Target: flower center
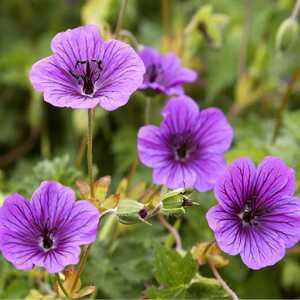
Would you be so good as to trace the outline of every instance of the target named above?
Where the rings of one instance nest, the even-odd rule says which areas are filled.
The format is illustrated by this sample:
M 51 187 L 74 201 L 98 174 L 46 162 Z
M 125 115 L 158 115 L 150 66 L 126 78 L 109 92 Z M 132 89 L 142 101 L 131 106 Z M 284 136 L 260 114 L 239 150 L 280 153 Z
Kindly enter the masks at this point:
M 150 83 L 151 83 L 155 82 L 158 76 L 161 71 L 159 70 L 161 70 L 161 66 L 159 65 L 152 64 L 150 65 L 149 65 L 146 71 L 146 74 Z
M 101 73 L 103 69 L 102 62 L 101 60 L 96 60 L 92 59 L 92 60 L 81 61 L 77 61 L 75 65 L 75 71 L 69 70 L 69 72 L 78 82 L 81 86 L 83 95 L 87 95 L 90 96 L 94 94 L 94 87 L 95 83 L 99 80 Z
M 241 217 L 243 221 L 243 222 L 247 223 L 251 223 L 255 218 L 255 213 L 251 208 L 247 207 L 246 207 L 242 213 Z
M 187 146 L 186 144 L 182 144 L 176 151 L 176 155 L 179 160 L 184 160 L 186 159 L 188 155 L 188 151 Z
M 172 140 L 172 146 L 175 160 L 181 161 L 185 161 L 189 158 L 192 153 L 194 153 L 197 148 L 197 144 L 194 142 L 192 133 L 189 131 L 186 132 L 181 134 L 177 134 L 173 135 Z
M 40 239 L 40 243 L 39 244 L 42 249 L 46 252 L 54 248 L 55 246 L 55 241 L 52 234 L 47 231 L 49 230 L 45 230 L 45 231 L 41 237 Z
M 53 240 L 48 236 L 44 236 L 42 241 L 43 245 L 43 248 L 47 250 L 50 250 L 48 249 L 52 248 L 53 244 Z

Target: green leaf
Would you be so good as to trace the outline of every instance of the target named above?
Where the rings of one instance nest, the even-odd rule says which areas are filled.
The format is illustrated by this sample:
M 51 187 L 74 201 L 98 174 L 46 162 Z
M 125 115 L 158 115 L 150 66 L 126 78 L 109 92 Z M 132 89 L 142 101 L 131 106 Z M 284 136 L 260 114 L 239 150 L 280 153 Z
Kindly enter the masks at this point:
M 186 299 L 200 299 L 198 298 L 205 299 L 217 299 L 226 298 L 228 297 L 225 292 L 216 279 L 212 278 L 208 278 L 198 275 L 196 279 L 194 279 L 192 283 L 189 287 L 187 291 Z
M 146 291 L 146 295 L 151 299 L 185 299 L 186 295 L 186 287 L 184 286 L 177 286 L 179 287 L 161 288 L 151 287 Z
M 188 253 L 182 258 L 177 252 L 168 249 L 157 244 L 155 251 L 155 270 L 156 268 L 155 276 L 158 282 L 163 285 L 170 286 L 178 286 L 184 284 L 188 284 L 192 279 L 196 273 L 197 265 L 195 261 L 192 257 L 190 253 Z

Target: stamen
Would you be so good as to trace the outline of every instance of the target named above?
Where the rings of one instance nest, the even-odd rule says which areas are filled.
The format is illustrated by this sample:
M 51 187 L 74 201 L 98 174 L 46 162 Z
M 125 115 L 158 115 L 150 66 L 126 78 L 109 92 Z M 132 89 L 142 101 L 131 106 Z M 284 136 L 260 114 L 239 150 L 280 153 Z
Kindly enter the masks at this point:
M 98 61 L 93 59 L 91 60 L 81 61 L 77 61 L 74 68 L 77 71 L 69 70 L 70 74 L 77 80 L 79 85 L 81 85 L 82 91 L 82 93 L 86 95 L 91 96 L 94 94 L 95 90 L 94 91 L 95 84 L 99 79 L 102 71 L 103 71 L 102 61 L 100 60 Z M 84 65 L 86 65 L 85 69 L 84 69 L 79 66 Z

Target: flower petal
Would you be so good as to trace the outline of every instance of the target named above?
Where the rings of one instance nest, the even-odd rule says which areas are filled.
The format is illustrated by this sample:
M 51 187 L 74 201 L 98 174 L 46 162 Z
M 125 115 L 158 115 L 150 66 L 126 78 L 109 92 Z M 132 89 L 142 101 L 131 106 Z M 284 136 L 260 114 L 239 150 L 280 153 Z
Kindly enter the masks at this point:
M 270 208 L 272 205 L 276 205 L 278 200 L 285 196 L 292 196 L 295 191 L 295 177 L 294 170 L 285 165 L 285 164 L 280 158 L 268 156 L 259 165 L 257 171 L 257 177 L 254 190 L 255 196 L 255 206 L 259 208 L 262 207 Z
M 34 264 L 37 266 L 46 268 L 49 273 L 55 273 L 63 271 L 64 267 L 70 265 L 74 265 L 78 263 L 79 262 L 80 254 L 80 247 L 76 245 L 70 245 L 61 249 L 57 249 L 53 251 L 50 251 L 46 253 L 42 253 L 38 256 L 34 256 Z
M 59 244 L 63 252 L 65 245 L 79 245 L 88 244 L 94 242 L 96 238 L 98 224 L 100 215 L 97 209 L 91 204 L 87 201 L 80 200 L 82 201 L 77 201 L 71 212 L 70 217 L 67 221 L 62 227 L 57 238 Z
M 300 199 L 296 197 L 285 197 L 279 200 L 270 208 L 263 215 L 259 217 L 258 222 L 263 226 L 277 233 L 279 237 L 283 240 L 287 248 L 294 246 L 300 239 Z
M 254 165 L 252 161 L 247 158 L 241 158 L 236 160 L 227 168 L 225 172 L 221 177 L 216 184 L 215 189 L 215 196 L 220 204 L 226 211 L 231 212 L 239 213 L 244 206 L 251 195 L 256 176 L 256 170 Z
M 103 44 L 100 58 L 102 62 L 103 70 L 99 79 L 95 87 L 97 91 L 94 97 L 99 97 L 100 101 L 100 106 L 108 110 L 113 110 L 127 103 L 130 95 L 139 88 L 142 83 L 145 70 L 143 62 L 134 50 L 128 44 L 115 40 L 111 40 Z
M 58 228 L 70 219 L 72 210 L 75 205 L 75 193 L 69 188 L 64 186 L 57 182 L 51 181 L 44 181 L 33 194 L 32 197 L 31 207 L 34 214 L 40 223 L 41 225 L 46 223 L 48 228 Z
M 178 85 L 181 85 L 188 82 L 192 82 L 196 80 L 197 78 L 197 73 L 193 70 L 181 67 L 181 63 L 179 58 L 174 54 L 173 53 L 169 53 L 165 55 L 164 55 L 162 59 L 161 60 L 162 68 L 164 72 L 164 76 L 161 82 L 164 86 L 170 87 Z
M 232 141 L 233 135 L 233 130 L 222 111 L 216 108 L 208 108 L 200 112 L 199 118 L 199 122 L 197 126 L 198 130 L 197 134 L 197 138 L 200 144 L 200 148 L 206 151 L 217 153 L 221 153 L 229 149 Z
M 170 151 L 164 141 L 164 138 L 161 133 L 159 128 L 150 124 L 139 129 L 138 136 L 138 150 L 139 158 L 142 162 L 144 164 L 149 167 L 158 167 L 166 165 L 166 161 L 170 160 Z
M 174 97 L 169 100 L 164 108 L 161 113 L 165 120 L 161 124 L 161 129 L 164 131 L 169 132 L 173 134 L 177 133 L 181 133 L 193 130 L 195 125 L 195 121 L 196 121 L 199 114 L 198 104 L 191 98 L 187 96 L 177 96 L 179 97 Z
M 34 87 L 39 91 L 44 92 L 44 97 L 45 101 L 55 106 L 60 107 L 85 108 L 93 108 L 99 103 L 99 99 L 88 97 L 81 94 L 80 88 L 75 79 L 70 74 L 64 65 L 57 59 L 57 55 L 53 55 L 36 62 L 32 67 L 29 76 Z
M 29 201 L 28 201 L 20 195 L 15 193 L 5 199 L 4 205 L 0 208 L 0 248 L 4 257 L 9 261 L 14 264 L 15 267 L 19 269 L 31 269 L 33 265 L 30 258 L 36 253 L 37 249 L 38 229 L 31 210 Z
M 169 189 L 182 188 L 180 187 L 187 188 L 191 188 L 194 186 L 196 179 L 196 174 L 194 170 L 188 166 L 183 165 L 179 162 L 172 162 L 172 161 L 165 165 L 165 166 L 154 169 L 153 174 L 153 179 L 154 183 L 158 184 L 162 184 L 166 185 Z
M 100 36 L 98 29 L 96 25 L 84 25 L 86 26 L 81 26 L 74 29 L 69 29 L 64 32 L 58 33 L 53 39 L 51 43 L 51 47 L 53 52 L 57 54 L 65 64 L 66 68 L 72 70 L 78 61 L 84 61 L 94 59 L 98 61 L 99 57 L 100 49 L 103 42 Z
M 235 255 L 239 253 L 243 248 L 245 241 L 243 234 L 243 231 L 241 221 L 236 215 L 229 213 L 223 209 L 221 205 L 216 205 L 208 210 L 206 217 L 210 228 L 214 231 L 216 240 L 220 248 L 225 252 L 231 255 Z
M 245 242 L 243 249 L 240 253 L 241 257 L 243 261 L 249 268 L 254 269 L 260 269 L 264 267 L 273 265 L 283 258 L 285 253 L 285 246 L 284 242 L 278 235 L 275 231 L 264 226 L 249 227 L 243 229 Z
M 199 158 L 194 160 L 191 164 L 195 170 L 197 174 L 197 180 L 195 184 L 195 189 L 201 192 L 205 192 L 210 190 L 214 187 L 216 183 L 219 178 L 224 172 L 226 165 L 223 154 L 206 153 L 200 153 Z

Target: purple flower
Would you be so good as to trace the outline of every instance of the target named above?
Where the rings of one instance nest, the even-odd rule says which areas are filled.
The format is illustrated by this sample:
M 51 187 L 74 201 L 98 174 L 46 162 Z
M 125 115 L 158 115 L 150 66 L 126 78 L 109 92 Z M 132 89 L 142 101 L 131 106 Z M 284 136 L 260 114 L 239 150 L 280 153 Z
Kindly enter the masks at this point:
M 154 49 L 146 47 L 140 52 L 140 56 L 144 63 L 146 68 L 146 72 L 144 75 L 144 81 L 140 88 L 143 89 L 152 89 L 157 90 L 168 95 L 184 94 L 184 91 L 182 85 L 188 82 L 194 82 L 197 78 L 197 73 L 190 69 L 181 67 L 181 63 L 179 58 L 174 54 L 170 53 L 163 55 Z
M 13 194 L 6 198 L 4 204 L 0 209 L 0 248 L 4 257 L 13 264 L 18 269 L 30 269 L 35 266 L 44 267 L 51 273 L 62 271 L 65 266 L 78 263 L 80 254 L 80 245 L 92 243 L 96 239 L 97 227 L 99 219 L 99 212 L 87 201 L 79 201 L 75 202 L 75 193 L 70 189 L 56 182 L 44 181 L 34 193 L 30 202 L 17 193 Z
M 44 93 L 44 100 L 57 107 L 86 108 L 92 108 L 98 105 L 107 110 L 111 111 L 127 103 L 130 95 L 141 85 L 145 69 L 142 61 L 133 49 L 128 45 L 117 40 L 103 41 L 99 34 L 96 26 L 92 25 L 88 25 L 58 33 L 53 39 L 51 45 L 53 54 L 39 61 L 33 65 L 29 75 L 34 88 Z
M 224 153 L 230 146 L 232 140 L 233 132 L 224 115 L 218 108 L 209 108 L 200 112 L 196 103 L 190 98 L 186 96 L 178 96 L 169 100 L 162 112 L 164 119 L 159 127 L 151 125 L 145 126 L 140 129 L 138 133 L 138 146 L 139 158 L 145 165 L 154 169 L 153 176 L 153 181 L 157 184 L 163 184 L 170 188 L 177 188 L 181 187 L 194 188 L 200 191 L 206 191 L 212 189 L 218 177 L 225 168 Z
M 243 261 L 250 269 L 259 269 L 266 266 L 272 265 L 282 259 L 285 253 L 285 248 L 289 248 L 299 241 L 300 233 L 300 203 L 299 199 L 293 196 L 295 191 L 295 178 L 293 169 L 287 167 L 281 159 L 274 157 L 266 157 L 259 165 L 257 169 L 249 159 L 245 158 L 241 158 L 233 162 L 232 164 L 218 181 L 215 187 L 215 195 L 219 203 L 207 212 L 207 218 L 209 225 L 214 232 L 219 247 L 225 252 L 231 255 L 237 255 L 239 252 Z

